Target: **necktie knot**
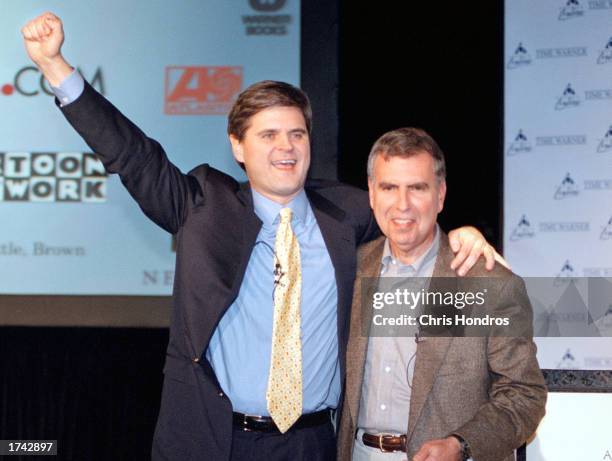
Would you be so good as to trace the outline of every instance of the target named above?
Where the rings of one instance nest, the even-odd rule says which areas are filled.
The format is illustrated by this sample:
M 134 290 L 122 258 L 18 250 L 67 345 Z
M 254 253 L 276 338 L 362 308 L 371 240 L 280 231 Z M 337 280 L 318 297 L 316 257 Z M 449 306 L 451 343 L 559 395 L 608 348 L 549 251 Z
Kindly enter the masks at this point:
M 280 211 L 280 223 L 283 224 L 287 224 L 291 222 L 292 216 L 292 209 L 287 207 L 286 208 L 282 208 Z

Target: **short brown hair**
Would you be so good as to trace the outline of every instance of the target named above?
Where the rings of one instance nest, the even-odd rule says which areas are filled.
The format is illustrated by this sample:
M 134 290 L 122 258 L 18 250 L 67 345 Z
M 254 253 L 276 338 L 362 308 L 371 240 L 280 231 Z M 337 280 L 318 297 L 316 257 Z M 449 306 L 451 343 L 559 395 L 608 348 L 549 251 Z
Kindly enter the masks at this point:
M 444 154 L 434 139 L 428 133 L 421 129 L 410 127 L 406 127 L 387 132 L 380 137 L 374 144 L 369 154 L 367 166 L 367 173 L 369 178 L 373 178 L 373 170 L 376 157 L 381 153 L 385 159 L 392 157 L 400 157 L 407 158 L 418 154 L 424 152 L 430 155 L 434 161 L 434 169 L 435 175 L 439 183 L 446 179 L 446 170 Z
M 311 132 L 312 122 L 312 109 L 307 95 L 300 89 L 290 84 L 283 82 L 266 80 L 253 84 L 246 89 L 239 95 L 228 116 L 228 125 L 227 130 L 229 135 L 232 135 L 241 142 L 247 129 L 250 117 L 265 109 L 272 107 L 295 107 L 301 110 L 305 121 L 306 127 L 309 133 Z

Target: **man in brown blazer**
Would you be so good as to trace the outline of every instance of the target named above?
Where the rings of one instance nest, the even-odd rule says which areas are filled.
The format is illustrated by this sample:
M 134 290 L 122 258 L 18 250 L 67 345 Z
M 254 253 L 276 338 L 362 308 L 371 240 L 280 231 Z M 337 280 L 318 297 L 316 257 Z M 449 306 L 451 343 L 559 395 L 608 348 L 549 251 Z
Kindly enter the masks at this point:
M 515 450 L 533 433 L 544 414 L 546 387 L 536 359 L 536 348 L 532 340 L 532 312 L 523 281 L 498 264 L 492 272 L 486 272 L 482 264 L 476 264 L 465 279 L 456 278 L 448 268 L 453 255 L 446 236 L 436 224 L 438 214 L 442 209 L 446 192 L 444 156 L 434 140 L 421 129 L 406 128 L 386 133 L 373 146 L 368 163 L 370 205 L 384 236 L 360 247 L 347 354 L 346 386 L 338 439 L 338 460 L 386 460 L 444 461 L 472 459 L 476 461 L 513 460 Z M 450 335 L 402 337 L 376 337 L 372 332 L 373 311 L 371 302 L 362 303 L 362 292 L 371 293 L 365 286 L 368 277 L 423 277 L 433 285 L 436 280 L 450 280 L 457 288 L 490 289 L 482 312 L 507 319 L 517 328 L 516 335 L 499 333 L 493 326 L 485 334 L 456 337 Z

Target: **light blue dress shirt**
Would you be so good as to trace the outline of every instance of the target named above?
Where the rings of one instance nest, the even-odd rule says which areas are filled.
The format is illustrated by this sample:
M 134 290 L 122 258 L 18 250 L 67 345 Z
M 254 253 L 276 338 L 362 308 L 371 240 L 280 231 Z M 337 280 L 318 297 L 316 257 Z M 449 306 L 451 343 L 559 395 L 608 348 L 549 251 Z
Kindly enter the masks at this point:
M 212 365 L 221 386 L 232 402 L 235 411 L 258 415 L 269 415 L 265 396 L 269 374 L 273 321 L 274 246 L 280 211 L 283 206 L 270 200 L 253 190 L 254 210 L 263 223 L 256 240 L 237 299 L 229 308 L 221 320 L 211 339 L 206 355 Z M 293 210 L 292 227 L 300 245 L 302 281 L 301 328 L 303 371 L 303 412 L 308 413 L 331 407 L 337 407 L 341 388 L 338 352 L 337 321 L 337 290 L 333 266 L 314 215 L 304 190 L 287 206 Z
M 51 86 L 52 90 L 62 106 L 69 104 L 78 98 L 84 90 L 84 79 L 76 69 L 62 81 L 58 87 Z
M 369 336 L 358 418 L 358 427 L 369 433 L 384 433 L 405 434 L 407 429 L 417 346 L 415 338 L 398 335 L 388 336 Z M 436 223 L 434 239 L 429 247 L 411 264 L 404 264 L 392 254 L 389 239 L 385 239 L 380 278 L 411 278 L 419 285 L 432 276 L 440 245 L 440 229 Z
M 253 190 L 254 211 L 263 223 L 252 252 L 238 296 L 220 321 L 205 352 L 225 393 L 229 397 L 235 411 L 258 415 L 268 415 L 266 393 L 270 363 L 273 317 L 273 281 L 275 237 L 281 206 Z M 337 407 L 341 390 L 337 328 L 337 290 L 334 268 L 306 194 L 303 190 L 288 206 L 293 210 L 292 227 L 298 239 L 301 254 L 302 286 L 301 323 L 303 385 L 303 413 Z M 85 87 L 82 77 L 76 70 L 57 87 L 52 88 L 61 105 L 68 105 L 79 97 Z

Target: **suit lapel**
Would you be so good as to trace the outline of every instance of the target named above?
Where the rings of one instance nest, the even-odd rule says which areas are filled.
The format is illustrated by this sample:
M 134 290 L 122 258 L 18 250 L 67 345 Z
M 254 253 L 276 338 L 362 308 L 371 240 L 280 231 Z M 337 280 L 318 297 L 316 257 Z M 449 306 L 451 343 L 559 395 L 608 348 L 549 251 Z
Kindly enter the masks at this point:
M 367 250 L 362 253 L 358 264 L 359 270 L 356 277 L 354 287 L 347 358 L 346 399 L 354 427 L 356 427 L 360 400 L 363 376 L 369 338 L 369 332 L 362 331 L 362 323 L 364 318 L 370 318 L 372 306 L 368 304 L 362 307 L 363 298 L 372 300 L 372 291 L 376 288 L 372 283 L 368 288 L 368 292 L 362 297 L 363 286 L 362 282 L 364 278 L 372 278 L 379 277 L 381 268 L 381 261 L 385 240 L 384 236 L 366 245 Z
M 237 194 L 238 198 L 243 204 L 245 208 L 244 213 L 241 244 L 239 247 L 240 254 L 235 260 L 240 262 L 236 269 L 236 276 L 232 277 L 234 281 L 232 288 L 232 300 L 237 296 L 252 252 L 256 242 L 257 237 L 262 227 L 262 222 L 256 214 L 254 208 L 252 195 L 249 182 L 240 184 L 240 189 Z
M 337 326 L 339 342 L 339 353 L 341 364 L 341 372 L 344 372 L 345 347 L 348 328 L 348 315 L 349 307 L 348 303 L 355 271 L 355 239 L 353 227 L 345 220 L 346 213 L 314 190 L 306 188 L 306 193 L 311 205 L 334 269 L 337 291 Z
M 409 414 L 407 435 L 410 440 L 426 401 L 435 381 L 437 373 L 445 358 L 452 341 L 453 337 L 424 337 L 418 344 L 416 355 Z M 440 245 L 429 290 L 436 290 L 436 277 L 453 278 L 457 276 L 450 268 L 450 264 L 454 256 L 450 248 L 446 234 L 440 233 Z M 444 290 L 450 288 L 446 286 Z

